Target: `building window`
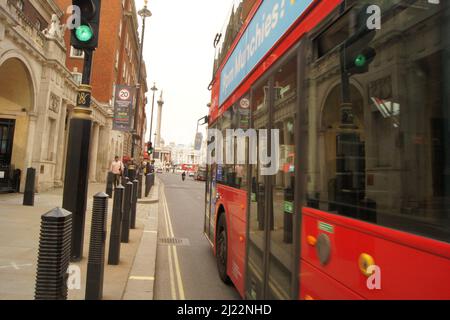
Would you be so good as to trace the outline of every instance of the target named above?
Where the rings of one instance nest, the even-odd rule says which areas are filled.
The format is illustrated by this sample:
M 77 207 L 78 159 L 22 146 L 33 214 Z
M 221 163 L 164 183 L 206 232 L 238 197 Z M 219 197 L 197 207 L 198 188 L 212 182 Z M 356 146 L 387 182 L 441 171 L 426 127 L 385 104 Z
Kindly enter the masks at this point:
M 38 19 L 35 24 L 35 27 L 39 30 L 41 30 L 41 23 Z
M 80 59 L 84 58 L 84 54 L 83 50 L 77 49 L 73 47 L 71 47 L 70 56 L 72 58 L 80 58 Z
M 119 51 L 116 51 L 115 64 L 116 71 L 118 69 L 119 65 Z
M 82 74 L 77 72 L 74 72 L 72 73 L 73 79 L 78 85 L 81 85 L 82 81 Z

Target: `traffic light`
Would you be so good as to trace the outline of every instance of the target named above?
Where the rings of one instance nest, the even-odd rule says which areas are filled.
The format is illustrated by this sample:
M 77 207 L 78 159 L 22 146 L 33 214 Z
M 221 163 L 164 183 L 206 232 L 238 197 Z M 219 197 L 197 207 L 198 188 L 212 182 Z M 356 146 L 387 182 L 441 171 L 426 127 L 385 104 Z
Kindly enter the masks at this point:
M 74 48 L 82 50 L 84 49 L 89 50 L 94 50 L 98 47 L 99 37 L 100 15 L 101 4 L 101 0 L 73 0 L 73 6 L 78 8 L 81 10 L 74 10 L 74 14 L 78 13 L 81 15 L 79 20 L 81 25 L 75 27 L 72 31 L 71 36 L 71 44 Z
M 344 62 L 344 66 L 345 70 L 349 76 L 356 74 L 360 74 L 368 72 L 370 63 L 371 64 L 376 56 L 376 50 L 369 45 L 376 35 L 376 29 L 369 29 L 368 22 L 372 14 L 373 13 L 368 12 L 369 5 L 365 5 L 360 9 L 355 12 L 355 31 L 353 35 L 347 39 L 344 45 L 344 51 L 345 55 Z
M 148 148 L 147 152 L 149 155 L 153 154 L 153 150 L 154 151 L 152 142 L 149 142 L 147 145 L 147 150 Z

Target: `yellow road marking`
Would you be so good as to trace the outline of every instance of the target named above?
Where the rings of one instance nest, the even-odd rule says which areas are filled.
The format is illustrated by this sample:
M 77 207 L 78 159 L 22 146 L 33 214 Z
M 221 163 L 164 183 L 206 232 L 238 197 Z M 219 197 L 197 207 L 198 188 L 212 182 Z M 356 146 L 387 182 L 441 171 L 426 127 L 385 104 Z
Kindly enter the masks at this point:
M 183 283 L 181 275 L 181 270 L 176 246 L 171 246 L 169 246 L 169 250 L 172 247 L 172 251 L 175 264 L 174 263 L 176 275 L 178 287 L 178 293 L 180 300 L 185 300 L 185 295 Z M 165 191 L 163 191 L 163 203 L 168 223 L 168 227 L 170 231 L 169 236 L 170 237 L 175 237 L 173 230 L 173 226 L 171 218 L 169 209 L 168 208 L 167 200 L 165 195 Z
M 170 276 L 171 290 L 172 300 L 177 300 L 176 289 L 175 283 L 174 276 L 173 264 L 171 250 L 169 245 L 168 249 L 169 267 L 170 272 Z
M 175 282 L 174 277 L 175 279 L 173 268 L 173 264 L 170 246 L 168 248 L 169 272 L 169 276 L 170 280 L 171 292 L 172 300 L 176 300 L 177 299 Z M 163 214 L 165 222 L 166 234 L 167 237 L 170 237 L 170 232 L 168 223 L 167 216 L 164 204 L 164 201 L 162 201 L 163 205 Z M 163 191 L 161 191 L 161 199 L 165 199 L 165 194 L 164 196 Z
M 180 262 L 178 258 L 178 254 L 176 246 L 168 246 L 169 259 L 169 263 L 171 271 L 171 275 L 176 278 L 177 283 L 178 287 L 178 295 L 181 300 L 186 300 L 183 283 L 183 278 L 181 277 L 181 273 Z M 163 188 L 162 195 L 162 200 L 164 212 L 166 223 L 166 229 L 168 237 L 174 238 L 175 236 L 173 231 L 172 220 L 170 216 L 169 206 L 167 204 L 166 194 Z M 174 268 L 175 270 L 175 276 L 173 276 Z M 172 289 L 176 286 L 172 285 Z M 173 262 L 172 259 L 172 254 L 173 256 Z

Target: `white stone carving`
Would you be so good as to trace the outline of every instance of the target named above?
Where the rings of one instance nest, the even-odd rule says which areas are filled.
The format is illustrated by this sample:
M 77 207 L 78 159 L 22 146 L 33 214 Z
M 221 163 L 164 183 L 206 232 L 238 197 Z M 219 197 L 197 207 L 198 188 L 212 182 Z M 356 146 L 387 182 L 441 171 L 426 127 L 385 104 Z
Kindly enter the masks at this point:
M 67 26 L 65 24 L 61 24 L 59 19 L 57 15 L 53 13 L 51 20 L 50 26 L 44 30 L 43 31 L 44 35 L 49 38 L 53 38 L 57 40 L 62 42 L 64 37 L 64 33 L 66 29 Z

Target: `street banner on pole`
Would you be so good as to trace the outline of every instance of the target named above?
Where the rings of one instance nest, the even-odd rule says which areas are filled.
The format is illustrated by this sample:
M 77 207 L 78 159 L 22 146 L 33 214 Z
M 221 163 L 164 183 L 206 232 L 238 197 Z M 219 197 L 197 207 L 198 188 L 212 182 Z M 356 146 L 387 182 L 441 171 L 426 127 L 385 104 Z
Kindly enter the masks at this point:
M 132 130 L 133 110 L 134 92 L 134 88 L 124 85 L 117 85 L 115 92 L 114 105 L 114 109 L 113 130 L 120 131 L 128 132 Z
M 202 133 L 198 133 L 196 134 L 195 143 L 195 149 L 196 151 L 200 151 L 202 147 L 203 139 L 203 135 Z

